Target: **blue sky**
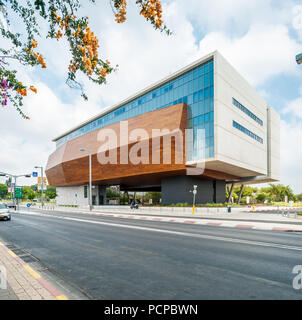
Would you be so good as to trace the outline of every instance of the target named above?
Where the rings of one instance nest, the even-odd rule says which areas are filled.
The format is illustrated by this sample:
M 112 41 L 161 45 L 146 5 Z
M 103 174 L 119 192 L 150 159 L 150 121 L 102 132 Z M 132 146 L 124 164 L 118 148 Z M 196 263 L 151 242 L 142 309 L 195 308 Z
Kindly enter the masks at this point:
M 295 64 L 295 54 L 302 52 L 302 8 L 298 1 L 258 0 L 211 0 L 165 0 L 164 5 L 164 19 L 174 34 L 169 37 L 156 31 L 139 15 L 134 3 L 129 1 L 128 20 L 123 26 L 116 24 L 110 7 L 107 2 L 83 7 L 81 13 L 89 15 L 91 27 L 100 40 L 100 53 L 102 57 L 111 61 L 113 65 L 119 64 L 118 71 L 108 77 L 108 85 L 100 87 L 88 82 L 84 77 L 80 77 L 87 91 L 89 98 L 88 102 L 83 102 L 79 92 L 68 88 L 65 83 L 67 67 L 70 58 L 63 39 L 57 42 L 38 38 L 39 48 L 46 57 L 47 69 L 30 69 L 18 67 L 18 72 L 24 83 L 33 84 L 38 88 L 38 95 L 32 95 L 27 98 L 24 108 L 31 118 L 30 122 L 19 119 L 16 112 L 12 109 L 1 110 L 0 145 L 2 149 L 0 160 L 0 169 L 18 173 L 31 172 L 34 165 L 45 165 L 48 155 L 55 149 L 51 139 L 73 126 L 100 112 L 105 107 L 116 103 L 148 85 L 162 78 L 208 53 L 217 49 L 281 115 L 281 183 L 291 185 L 296 193 L 302 192 L 302 174 L 300 169 L 302 161 L 302 151 L 299 144 L 302 139 L 302 67 Z M 32 184 L 32 180 L 19 181 Z

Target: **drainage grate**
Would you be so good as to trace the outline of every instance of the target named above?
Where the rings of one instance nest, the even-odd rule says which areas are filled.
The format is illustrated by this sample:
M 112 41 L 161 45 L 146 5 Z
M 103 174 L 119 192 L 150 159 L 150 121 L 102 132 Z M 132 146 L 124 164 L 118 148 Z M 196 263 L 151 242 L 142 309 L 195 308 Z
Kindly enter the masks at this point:
M 6 247 L 8 248 L 23 260 L 24 262 L 29 263 L 34 262 L 38 262 L 39 260 L 39 259 L 32 255 L 28 252 L 27 251 L 20 248 L 13 244 L 7 244 Z
M 21 249 L 17 248 L 15 249 L 13 248 L 9 249 L 15 253 L 15 254 L 19 256 L 28 254 L 28 253 Z
M 6 247 L 12 250 L 13 249 L 18 249 L 18 247 L 13 244 L 6 244 Z
M 37 258 L 29 254 L 25 255 L 24 255 L 20 257 L 24 262 L 29 263 L 33 262 L 37 262 L 38 260 Z

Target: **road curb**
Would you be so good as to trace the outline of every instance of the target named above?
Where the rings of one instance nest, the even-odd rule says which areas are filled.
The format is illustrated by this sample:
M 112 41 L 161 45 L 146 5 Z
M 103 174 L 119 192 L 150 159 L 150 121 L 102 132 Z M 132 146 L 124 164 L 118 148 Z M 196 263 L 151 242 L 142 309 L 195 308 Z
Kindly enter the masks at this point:
M 1 242 L 0 241 L 0 246 L 5 249 L 5 250 L 14 260 L 18 262 L 23 270 L 24 270 L 34 279 L 54 298 L 57 300 L 68 300 L 68 298 L 55 288 L 36 271 L 12 251 Z

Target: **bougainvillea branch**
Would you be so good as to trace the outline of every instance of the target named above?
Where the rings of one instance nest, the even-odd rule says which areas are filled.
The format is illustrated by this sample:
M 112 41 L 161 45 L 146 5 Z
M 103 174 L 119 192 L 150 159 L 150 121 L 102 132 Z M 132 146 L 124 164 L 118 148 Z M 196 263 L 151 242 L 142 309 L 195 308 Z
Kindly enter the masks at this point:
M 93 82 L 101 85 L 106 82 L 106 77 L 114 70 L 109 61 L 100 57 L 99 50 L 99 41 L 89 26 L 89 18 L 76 16 L 81 5 L 79 0 L 38 0 L 32 1 L 0 0 L 0 37 L 5 38 L 9 44 L 4 48 L 0 46 L 0 105 L 4 107 L 11 103 L 23 117 L 29 119 L 22 110 L 23 102 L 29 91 L 37 94 L 37 89 L 31 85 L 26 85 L 17 79 L 17 72 L 11 68 L 11 61 L 16 61 L 24 65 L 35 67 L 47 68 L 47 62 L 40 50 L 38 45 L 39 31 L 39 23 L 44 20 L 49 27 L 47 37 L 51 39 L 59 40 L 64 37 L 68 41 L 71 58 L 68 69 L 66 82 L 70 87 L 80 89 L 83 97 L 87 99 L 82 86 L 77 80 L 77 73 L 82 72 Z M 137 0 L 136 3 L 142 16 L 153 25 L 155 29 L 171 34 L 169 30 L 164 24 L 162 18 L 162 6 L 160 0 Z M 119 24 L 126 21 L 127 0 L 109 0 L 114 11 L 115 19 Z M 23 25 L 25 30 L 23 34 L 12 32 L 11 18 L 16 24 L 16 18 Z M 96 0 L 88 0 L 93 4 Z

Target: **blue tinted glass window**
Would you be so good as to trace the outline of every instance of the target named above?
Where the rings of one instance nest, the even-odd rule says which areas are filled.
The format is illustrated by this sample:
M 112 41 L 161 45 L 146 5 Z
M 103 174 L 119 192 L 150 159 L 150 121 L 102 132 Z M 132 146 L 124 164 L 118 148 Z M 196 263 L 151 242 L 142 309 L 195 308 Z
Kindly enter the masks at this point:
M 204 97 L 207 98 L 210 96 L 210 88 L 208 87 L 209 88 L 205 88 L 204 93 Z
M 204 76 L 204 86 L 206 87 L 210 86 L 210 74 L 208 73 L 207 72 Z
M 198 93 L 198 97 L 199 101 L 202 100 L 203 100 L 204 96 L 204 91 L 202 88 Z
M 214 62 L 212 59 L 209 63 L 210 67 L 210 71 L 213 71 L 214 67 Z
M 199 66 L 172 80 L 141 96 L 136 98 L 124 105 L 114 110 L 94 121 L 86 125 L 63 137 L 57 141 L 57 147 L 69 140 L 87 133 L 93 130 L 107 126 L 113 123 L 131 118 L 140 114 L 160 109 L 183 102 L 187 104 L 188 108 L 188 119 L 196 118 L 194 125 L 191 123 L 191 127 L 198 126 L 205 128 L 205 119 L 207 124 L 211 124 L 214 120 L 214 98 L 213 100 L 214 91 L 213 82 L 214 84 L 213 61 L 208 62 Z M 212 134 L 212 125 L 206 127 L 207 135 Z M 245 110 L 243 106 L 234 100 L 235 105 L 242 110 Z M 248 111 L 246 111 L 248 115 L 254 119 L 258 119 Z M 258 139 L 251 134 L 247 133 L 252 137 Z M 187 124 L 190 124 L 190 119 Z
M 204 116 L 205 122 L 209 122 L 210 118 L 209 112 L 208 114 L 207 112 Z
M 233 127 L 234 127 L 239 130 L 241 131 L 252 138 L 256 140 L 262 144 L 263 144 L 263 139 L 255 134 L 235 121 L 233 121 Z
M 199 72 L 198 68 L 197 68 L 193 70 L 193 79 L 195 79 L 199 77 Z
M 205 120 L 204 117 L 205 119 L 204 114 L 203 114 L 199 116 L 199 124 L 203 124 Z
M 254 120 L 259 124 L 262 126 L 263 126 L 263 121 L 255 115 L 249 110 L 234 98 L 232 98 L 233 104 L 234 105 L 237 107 L 246 114 Z
M 198 79 L 194 79 L 193 82 L 193 89 L 194 93 L 196 90 L 197 92 L 200 87 L 199 84 L 199 79 L 197 78 Z
M 209 69 L 210 65 L 211 64 L 207 63 L 204 65 L 204 73 L 208 73 L 210 71 L 210 67 Z

